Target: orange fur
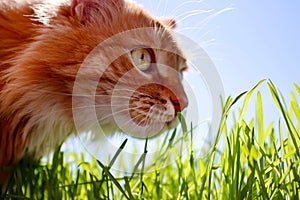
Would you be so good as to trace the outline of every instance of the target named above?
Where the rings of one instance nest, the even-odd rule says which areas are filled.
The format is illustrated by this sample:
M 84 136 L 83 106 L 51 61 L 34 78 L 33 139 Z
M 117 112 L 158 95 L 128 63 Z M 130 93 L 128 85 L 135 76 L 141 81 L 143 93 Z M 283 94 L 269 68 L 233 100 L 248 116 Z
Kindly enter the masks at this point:
M 108 38 L 123 31 L 150 26 L 154 32 L 146 32 L 133 37 L 138 41 L 143 41 L 147 44 L 156 43 L 165 49 L 176 49 L 180 52 L 172 36 L 169 28 L 143 11 L 139 6 L 127 1 L 117 0 L 105 1 L 110 3 L 99 5 L 103 1 L 93 0 L 75 0 L 72 4 L 67 2 L 57 7 L 54 16 L 50 15 L 55 10 L 48 10 L 49 17 L 40 16 L 38 10 L 43 4 L 36 6 L 30 3 L 0 3 L 0 167 L 15 165 L 22 157 L 26 151 L 36 157 L 40 156 L 48 149 L 52 149 L 61 142 L 71 133 L 75 132 L 72 108 L 72 97 L 74 82 L 79 69 L 83 61 L 96 46 Z M 146 113 L 150 109 L 147 105 L 160 104 L 166 105 L 170 101 L 174 106 L 173 113 L 184 109 L 187 105 L 187 100 L 178 75 L 168 71 L 169 75 L 153 75 L 154 79 L 164 85 L 171 87 L 172 91 L 155 84 L 145 88 L 141 87 L 137 90 L 152 96 L 158 95 L 154 98 L 145 100 L 136 93 L 130 104 L 147 104 L 142 108 Z M 82 130 L 91 128 L 94 122 L 87 121 L 89 109 L 83 109 L 87 102 L 93 100 L 98 104 L 109 105 L 113 86 L 128 71 L 135 69 L 127 55 L 122 55 L 110 65 L 99 81 L 95 100 L 75 96 L 75 108 L 82 109 Z M 164 64 L 172 67 L 178 72 L 177 55 L 161 51 L 156 51 L 158 59 Z M 85 71 L 83 78 L 87 80 L 83 88 L 89 88 L 88 81 L 97 79 L 97 74 L 102 73 L 101 69 L 90 68 Z M 136 70 L 124 86 L 142 83 L 145 79 L 140 71 Z M 118 128 L 111 117 L 99 123 L 114 130 Z M 111 114 L 111 108 L 102 108 L 97 111 L 97 115 L 103 116 Z M 114 50 L 106 49 L 102 56 L 113 54 Z M 136 109 L 129 112 L 132 118 L 136 117 Z M 0 178 L 6 174 L 0 170 Z M 176 97 L 173 92 L 179 93 L 181 97 Z M 173 27 L 176 22 L 168 20 Z M 100 95 L 108 95 L 101 99 Z M 95 63 L 100 58 L 94 58 Z M 175 118 L 176 114 L 171 114 Z

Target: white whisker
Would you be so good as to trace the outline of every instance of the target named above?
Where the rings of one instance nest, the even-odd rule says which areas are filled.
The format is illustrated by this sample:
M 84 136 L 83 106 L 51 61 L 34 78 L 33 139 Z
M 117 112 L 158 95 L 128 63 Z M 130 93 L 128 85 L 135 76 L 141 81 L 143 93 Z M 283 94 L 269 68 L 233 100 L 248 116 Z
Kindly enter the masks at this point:
M 159 0 L 158 5 L 157 3 L 156 10 L 158 10 L 161 6 L 161 4 L 163 0 Z
M 145 118 L 146 120 L 145 127 L 146 127 L 151 123 L 150 119 L 151 121 L 150 115 L 151 111 L 151 107 L 147 114 Z M 146 132 L 146 129 L 145 130 Z
M 175 16 L 176 16 L 177 13 L 175 12 L 180 11 L 180 8 L 184 8 L 182 7 L 186 6 L 190 4 L 201 3 L 204 1 L 200 0 L 198 1 L 196 0 L 192 0 L 190 1 L 186 1 L 180 4 L 171 11 L 171 14 Z
M 145 115 L 145 113 L 141 113 L 139 114 L 133 118 L 132 118 L 126 122 L 121 125 L 124 126 L 130 123 L 131 122 L 132 122 L 139 117 L 143 115 Z
M 221 10 L 220 10 L 217 12 L 213 13 L 202 20 L 197 24 L 194 26 L 199 27 L 203 27 L 210 22 L 215 18 L 221 14 L 224 14 L 222 13 L 227 12 L 233 10 L 233 8 L 226 8 Z
M 177 17 L 179 18 L 175 20 L 178 22 L 176 23 L 180 23 L 189 18 L 193 16 L 195 16 L 200 15 L 206 13 L 210 13 L 214 10 L 194 10 L 190 11 L 183 13 Z M 200 22 L 204 21 L 206 20 L 203 20 Z
M 168 2 L 170 1 L 166 0 L 165 1 L 164 11 L 163 14 L 166 15 L 168 6 Z
M 99 119 L 97 120 L 100 121 L 110 117 L 116 115 L 114 114 L 119 114 L 125 112 L 127 112 L 132 109 L 142 108 L 142 106 L 138 106 L 136 107 L 123 109 L 116 112 L 114 112 Z
M 115 89 L 113 90 L 120 91 L 127 91 L 140 94 L 141 95 L 146 96 L 150 98 L 153 98 L 151 95 L 141 92 L 135 90 L 127 89 Z
M 81 109 L 90 108 L 94 108 L 109 107 L 115 107 L 124 106 L 122 105 L 118 105 L 106 104 L 103 104 L 99 105 L 93 105 L 87 106 L 89 105 L 85 106 L 81 106 L 69 108 L 72 109 Z
M 96 122 L 94 119 L 94 118 L 86 120 L 85 123 L 88 123 L 89 126 L 92 127 L 96 124 L 101 123 L 101 121 L 106 119 L 110 117 L 116 115 L 114 114 L 119 114 L 123 112 L 126 112 L 131 109 L 136 109 L 141 107 L 133 107 L 135 108 L 131 108 L 123 109 L 118 111 L 104 116 L 100 118 L 97 118 Z

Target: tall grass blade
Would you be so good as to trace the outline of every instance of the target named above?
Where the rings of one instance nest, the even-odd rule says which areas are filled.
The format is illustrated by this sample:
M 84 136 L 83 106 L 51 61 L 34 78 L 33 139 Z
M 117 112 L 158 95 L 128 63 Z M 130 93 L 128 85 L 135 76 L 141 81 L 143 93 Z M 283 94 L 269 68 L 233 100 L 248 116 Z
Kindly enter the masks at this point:
M 257 111 L 257 117 L 258 133 L 258 140 L 259 146 L 263 146 L 264 142 L 265 142 L 264 131 L 264 126 L 263 109 L 261 93 L 259 91 L 257 94 L 257 102 L 256 104 L 257 108 L 256 113 Z
M 110 173 L 109 168 L 104 166 L 103 163 L 98 160 L 96 160 L 99 166 L 104 170 L 105 174 L 107 174 L 113 182 L 115 185 L 119 190 L 125 197 L 126 199 L 130 199 L 127 195 L 125 191 L 124 191 L 122 187 L 116 178 Z
M 125 139 L 121 145 L 118 149 L 110 163 L 109 162 L 108 168 L 110 169 L 113 165 L 120 154 L 121 152 L 124 148 L 128 140 L 129 139 Z
M 299 96 L 300 96 L 300 87 L 296 84 L 294 84 L 294 88 L 295 88 Z
M 253 94 L 262 83 L 266 81 L 264 80 L 262 80 L 254 86 L 248 93 L 247 91 L 244 101 L 244 103 L 240 112 L 240 117 L 239 117 L 240 119 L 239 124 L 240 124 L 243 122 L 240 120 L 244 119 L 244 116 L 248 107 L 249 102 L 251 97 Z
M 187 126 L 183 115 L 179 112 L 180 113 L 176 113 L 178 114 L 178 118 L 181 124 L 182 129 L 183 133 L 187 133 Z
M 143 181 L 144 171 L 145 165 L 145 161 L 148 150 L 147 151 L 148 143 L 148 137 L 145 142 L 144 151 L 143 156 L 144 154 L 142 162 L 142 167 L 140 175 L 141 188 L 140 192 L 140 196 L 142 196 L 144 191 L 145 185 Z
M 296 147 L 296 153 L 299 160 L 300 158 L 300 151 L 299 146 L 300 148 L 299 138 L 299 134 L 293 124 L 290 118 L 289 117 L 287 112 L 282 104 L 279 96 L 276 89 L 275 88 L 274 84 L 270 81 L 269 81 L 268 85 L 274 100 L 281 112 L 283 116 L 286 123 L 287 129 L 288 127 L 289 133 L 290 135 L 294 144 L 295 149 Z

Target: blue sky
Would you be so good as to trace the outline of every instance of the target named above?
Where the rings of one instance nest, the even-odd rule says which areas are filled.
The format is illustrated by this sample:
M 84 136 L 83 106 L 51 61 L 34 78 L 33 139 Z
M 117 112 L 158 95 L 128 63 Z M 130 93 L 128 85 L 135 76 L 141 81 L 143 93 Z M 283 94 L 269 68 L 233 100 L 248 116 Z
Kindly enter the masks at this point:
M 264 0 L 263 1 L 255 0 L 248 1 L 242 0 L 220 0 L 216 1 L 208 0 L 199 1 L 161 0 L 156 1 L 142 0 L 137 0 L 137 3 L 141 4 L 154 15 L 159 16 L 171 16 L 179 19 L 178 30 L 182 33 L 188 36 L 200 44 L 213 60 L 222 78 L 225 89 L 226 95 L 236 95 L 245 90 L 249 90 L 253 86 L 261 79 L 271 79 L 284 94 L 288 95 L 289 91 L 293 89 L 293 83 L 300 84 L 300 18 L 299 10 L 300 8 L 300 1 Z M 183 21 L 179 21 L 188 14 L 183 14 L 194 10 L 204 10 L 212 12 L 191 16 Z M 225 8 L 233 8 L 233 10 L 224 12 L 214 17 L 210 17 Z M 205 25 L 201 23 L 208 18 L 210 18 Z

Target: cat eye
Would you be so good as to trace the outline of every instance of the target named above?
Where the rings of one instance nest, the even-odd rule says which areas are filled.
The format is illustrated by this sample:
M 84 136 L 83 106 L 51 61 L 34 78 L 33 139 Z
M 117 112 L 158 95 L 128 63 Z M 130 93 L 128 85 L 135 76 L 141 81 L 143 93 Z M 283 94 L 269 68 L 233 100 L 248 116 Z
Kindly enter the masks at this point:
M 139 69 L 144 72 L 150 71 L 152 68 L 152 63 L 153 63 L 152 59 L 152 55 L 149 49 L 145 48 L 138 48 L 131 51 L 131 55 L 134 65 Z

